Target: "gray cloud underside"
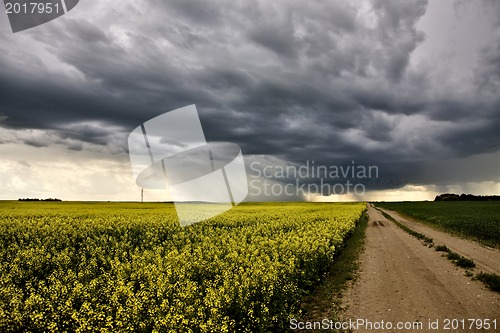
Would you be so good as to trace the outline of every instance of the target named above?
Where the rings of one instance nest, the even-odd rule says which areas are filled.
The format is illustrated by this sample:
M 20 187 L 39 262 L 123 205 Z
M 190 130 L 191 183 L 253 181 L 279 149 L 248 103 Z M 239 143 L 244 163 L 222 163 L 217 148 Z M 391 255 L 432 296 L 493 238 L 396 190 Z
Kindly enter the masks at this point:
M 416 29 L 417 22 L 426 13 L 427 1 L 372 1 L 369 10 L 362 10 L 364 2 L 316 1 L 312 2 L 186 1 L 126 1 L 116 8 L 104 10 L 91 2 L 81 4 L 71 16 L 23 33 L 37 48 L 21 47 L 14 34 L 0 34 L 0 124 L 5 128 L 46 130 L 63 141 L 71 138 L 71 149 L 81 149 L 75 141 L 87 142 L 105 146 L 111 141 L 126 152 L 126 134 L 139 124 L 161 113 L 190 104 L 197 104 L 207 140 L 239 143 L 245 154 L 273 155 L 285 160 L 299 163 L 308 159 L 324 165 L 348 163 L 353 159 L 359 164 L 379 165 L 381 172 L 393 178 L 392 183 L 431 182 L 446 178 L 446 173 L 432 177 L 427 170 L 442 158 L 463 158 L 483 153 L 496 153 L 500 147 L 500 40 L 493 41 L 482 49 L 469 81 L 452 82 L 434 70 L 440 63 L 411 66 L 412 53 L 425 39 L 425 34 Z M 45 142 L 24 138 L 26 144 L 44 146 L 57 139 Z M 489 168 L 482 178 L 491 180 L 492 172 Z M 483 5 L 499 10 L 494 2 Z

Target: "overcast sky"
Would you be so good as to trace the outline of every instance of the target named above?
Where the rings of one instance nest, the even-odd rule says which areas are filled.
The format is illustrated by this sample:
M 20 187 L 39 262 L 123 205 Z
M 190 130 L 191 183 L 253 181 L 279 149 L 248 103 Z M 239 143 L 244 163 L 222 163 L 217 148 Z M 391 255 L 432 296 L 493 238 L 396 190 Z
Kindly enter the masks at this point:
M 59 19 L 19 33 L 12 33 L 6 13 L 0 12 L 0 199 L 16 199 L 20 197 L 56 197 L 68 200 L 138 200 L 140 191 L 132 176 L 127 149 L 127 135 L 143 122 L 165 112 L 196 103 L 207 141 L 233 142 L 239 145 L 248 163 L 257 161 L 263 165 L 300 165 L 314 160 L 317 165 L 376 165 L 380 176 L 367 182 L 367 194 L 343 199 L 384 200 L 432 200 L 436 194 L 446 192 L 500 195 L 500 2 L 496 0 L 372 1 L 256 1 L 116 0 L 98 1 L 82 0 L 74 9 Z M 164 200 L 165 193 L 147 191 L 146 200 Z

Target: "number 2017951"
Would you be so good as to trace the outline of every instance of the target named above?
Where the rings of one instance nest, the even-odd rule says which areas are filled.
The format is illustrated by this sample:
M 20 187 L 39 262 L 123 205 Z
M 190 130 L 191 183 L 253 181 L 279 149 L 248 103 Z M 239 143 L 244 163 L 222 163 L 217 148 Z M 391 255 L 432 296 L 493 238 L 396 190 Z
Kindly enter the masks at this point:
M 44 3 L 40 2 L 24 3 L 17 3 L 5 2 L 6 14 L 47 14 L 58 13 L 63 12 L 63 8 L 58 2 L 54 3 Z

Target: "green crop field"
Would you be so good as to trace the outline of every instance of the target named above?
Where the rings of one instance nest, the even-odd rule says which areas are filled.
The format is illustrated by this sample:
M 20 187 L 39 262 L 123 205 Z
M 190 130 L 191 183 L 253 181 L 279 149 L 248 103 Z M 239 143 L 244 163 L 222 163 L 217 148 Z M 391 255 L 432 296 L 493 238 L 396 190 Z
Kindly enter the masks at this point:
M 249 332 L 282 331 L 291 317 L 297 315 L 299 300 L 320 280 L 365 209 L 363 203 L 292 203 L 242 204 L 229 211 L 210 220 L 182 228 L 178 224 L 172 204 L 101 203 L 0 202 L 0 332 L 225 332 L 232 331 Z
M 491 246 L 500 247 L 500 202 L 495 201 L 487 202 L 461 201 L 442 201 L 440 202 L 410 202 L 388 203 L 376 203 L 377 206 L 393 210 L 418 219 L 448 231 L 467 237 L 473 238 Z

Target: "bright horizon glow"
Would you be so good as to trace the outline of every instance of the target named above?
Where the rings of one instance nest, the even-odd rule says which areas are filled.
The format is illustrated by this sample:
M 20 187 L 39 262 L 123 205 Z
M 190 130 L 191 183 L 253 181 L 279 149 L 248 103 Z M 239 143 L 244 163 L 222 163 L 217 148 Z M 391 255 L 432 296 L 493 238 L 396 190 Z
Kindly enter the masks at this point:
M 135 184 L 127 154 L 111 157 L 105 153 L 99 152 L 61 150 L 54 147 L 35 147 L 19 144 L 4 144 L 2 158 L 0 162 L 0 180 L 4 188 L 0 195 L 0 200 L 16 200 L 20 198 L 58 198 L 64 201 L 99 201 L 132 202 L 140 201 L 140 188 Z M 305 196 L 304 201 L 318 202 L 387 201 L 433 201 L 436 195 L 444 193 L 462 193 L 478 195 L 500 195 L 500 182 L 496 181 L 488 182 L 469 182 L 461 184 L 451 184 L 443 186 L 429 185 L 415 185 L 407 184 L 403 188 L 372 191 L 368 189 L 363 196 L 346 195 L 320 196 L 312 195 Z M 144 202 L 161 202 L 172 201 L 169 194 L 168 190 L 150 190 L 144 189 Z M 17 161 L 20 152 L 24 156 L 30 156 L 30 161 Z M 281 201 L 276 199 L 263 200 L 259 197 L 257 201 Z M 246 201 L 255 201 L 248 197 Z

